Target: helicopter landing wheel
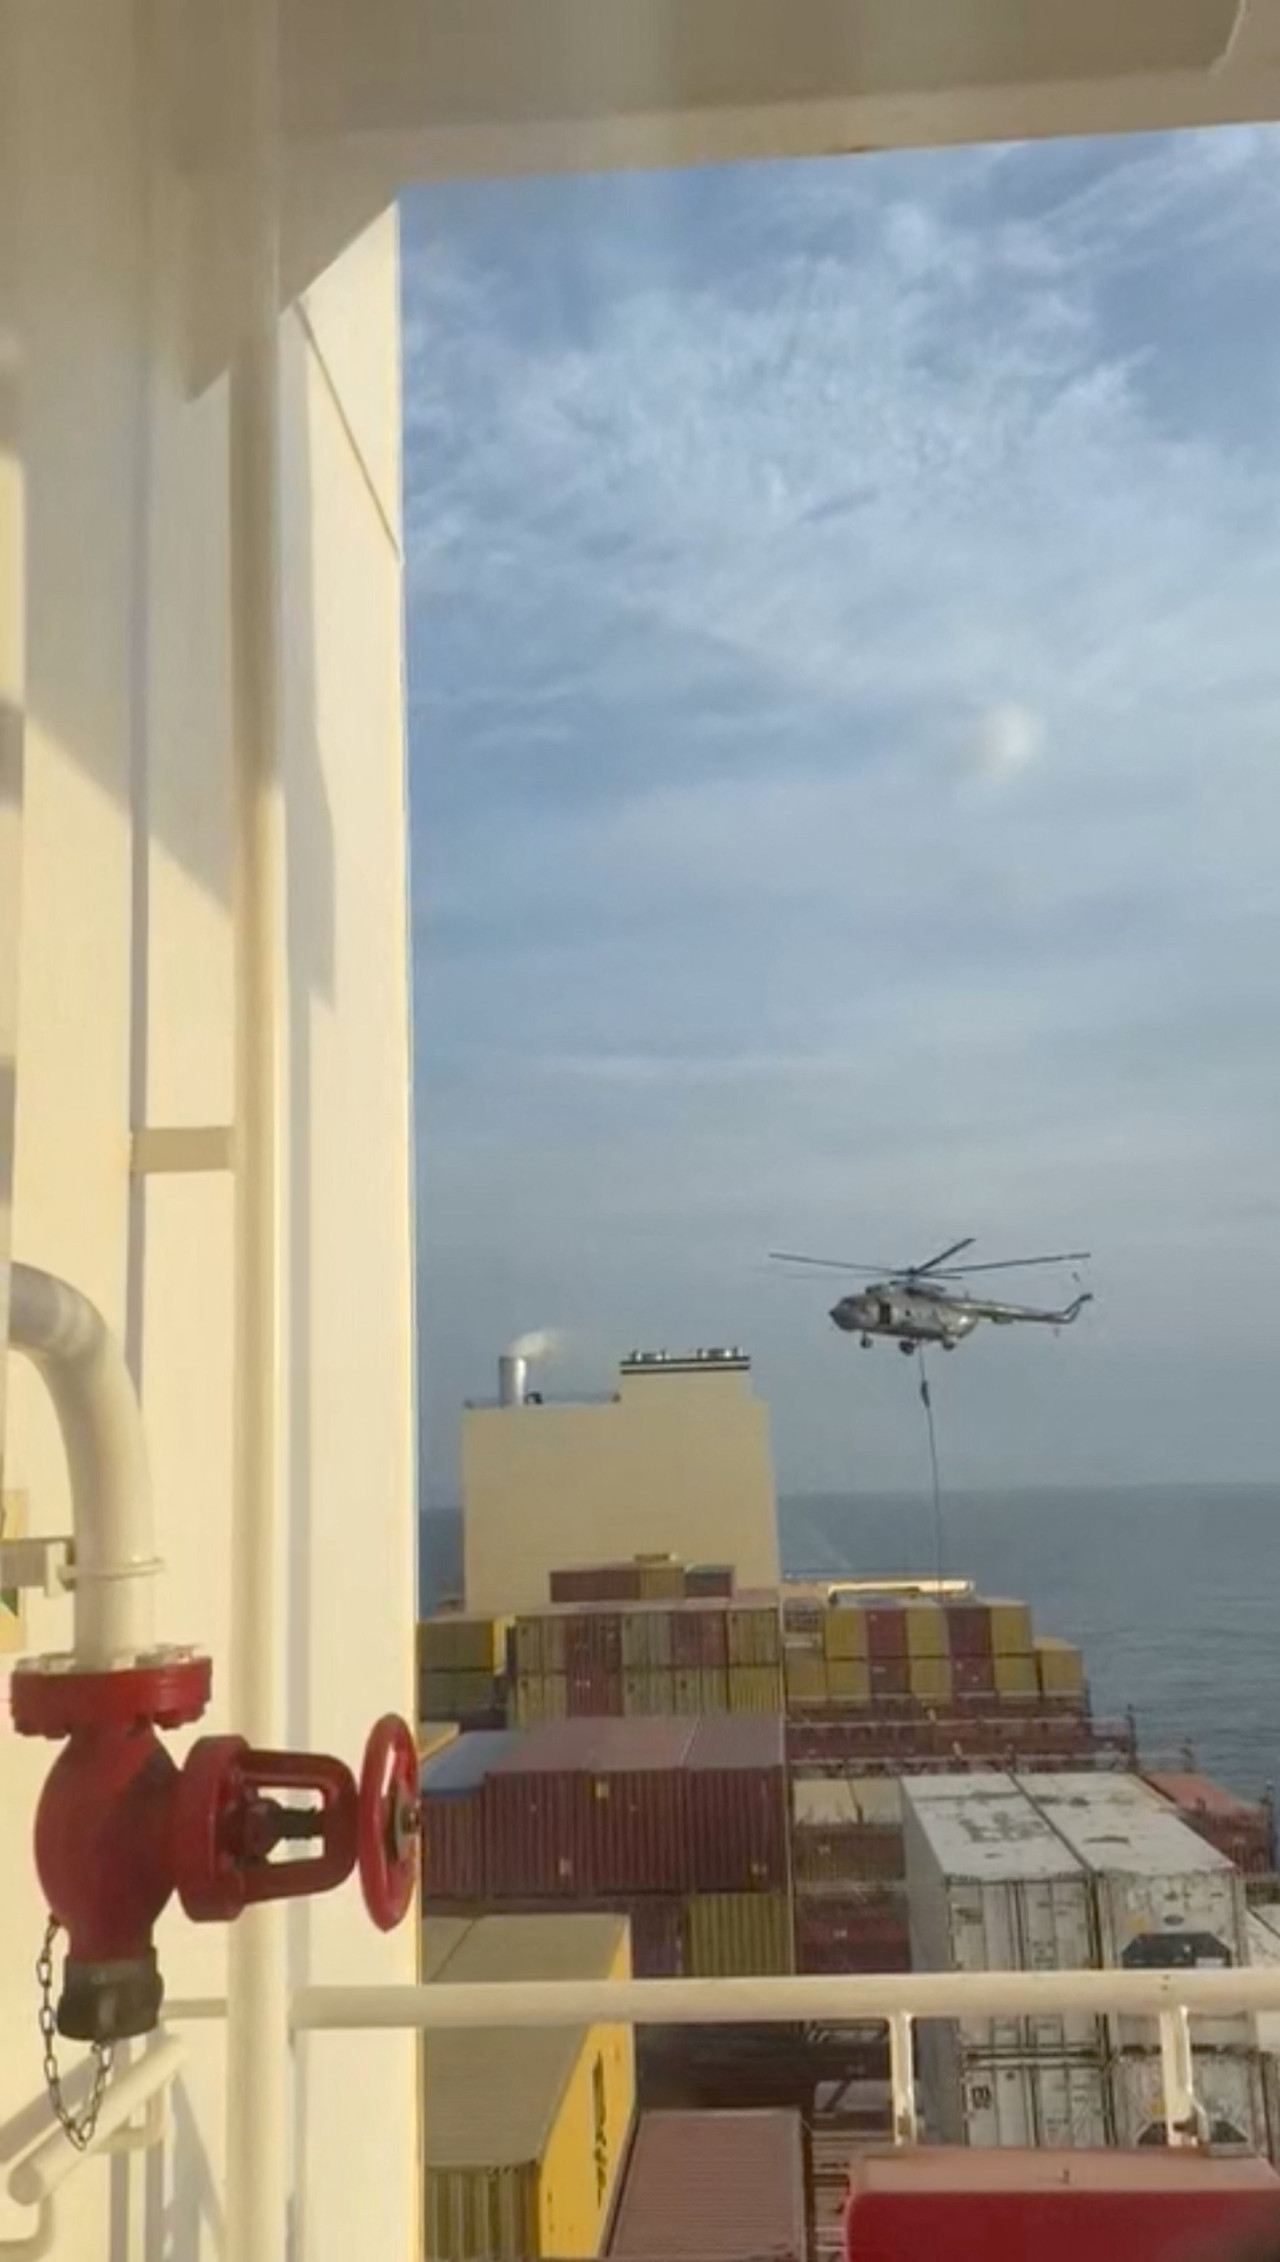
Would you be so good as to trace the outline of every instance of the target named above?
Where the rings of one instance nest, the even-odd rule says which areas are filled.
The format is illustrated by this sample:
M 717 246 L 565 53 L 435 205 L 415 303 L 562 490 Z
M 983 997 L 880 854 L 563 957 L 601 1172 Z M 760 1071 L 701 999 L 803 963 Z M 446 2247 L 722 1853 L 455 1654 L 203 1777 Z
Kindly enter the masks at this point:
M 867 1350 L 873 1347 L 872 1343 L 872 1339 L 869 1335 L 863 1334 L 860 1339 L 860 1347 Z
M 913 1355 L 915 1348 L 914 1342 L 904 1340 L 899 1342 L 898 1348 L 904 1356 L 909 1356 Z
M 948 1338 L 944 1338 L 942 1344 L 942 1349 L 948 1353 L 953 1352 L 956 1347 L 955 1341 Z

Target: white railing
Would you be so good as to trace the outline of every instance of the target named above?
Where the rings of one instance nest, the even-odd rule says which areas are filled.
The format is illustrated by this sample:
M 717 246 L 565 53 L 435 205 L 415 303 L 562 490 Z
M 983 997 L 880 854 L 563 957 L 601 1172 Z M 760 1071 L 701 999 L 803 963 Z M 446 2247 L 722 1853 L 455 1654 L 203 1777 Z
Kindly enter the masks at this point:
M 1083 1971 L 808 1975 L 719 1979 L 480 1983 L 407 1986 L 306 1986 L 294 1992 L 290 2011 L 294 2031 L 404 2029 L 425 2031 L 569 2027 L 616 2023 L 660 2026 L 789 2023 L 832 2026 L 884 2025 L 889 2038 L 893 2137 L 906 2144 L 918 2138 L 913 2062 L 913 2029 L 915 2020 L 1075 2014 L 1148 2017 L 1158 2022 L 1166 2129 L 1171 2145 L 1196 2143 L 1200 2118 L 1194 2093 L 1191 2018 L 1280 2012 L 1280 1966 L 1206 1971 Z M 225 2015 L 225 2003 L 216 1997 L 173 2001 L 165 2012 L 171 2024 Z

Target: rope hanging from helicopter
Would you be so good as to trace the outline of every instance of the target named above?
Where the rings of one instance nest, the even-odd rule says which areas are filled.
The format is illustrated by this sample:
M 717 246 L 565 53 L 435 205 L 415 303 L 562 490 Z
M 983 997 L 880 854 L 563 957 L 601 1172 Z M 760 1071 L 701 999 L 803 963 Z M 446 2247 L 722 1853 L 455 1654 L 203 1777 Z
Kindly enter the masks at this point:
M 945 1533 L 936 1432 L 931 1392 L 924 1347 L 922 1343 L 918 1348 L 919 1382 L 919 1396 L 924 1409 L 931 1474 L 934 1548 L 935 1552 L 935 1574 L 940 1583 L 945 1575 Z

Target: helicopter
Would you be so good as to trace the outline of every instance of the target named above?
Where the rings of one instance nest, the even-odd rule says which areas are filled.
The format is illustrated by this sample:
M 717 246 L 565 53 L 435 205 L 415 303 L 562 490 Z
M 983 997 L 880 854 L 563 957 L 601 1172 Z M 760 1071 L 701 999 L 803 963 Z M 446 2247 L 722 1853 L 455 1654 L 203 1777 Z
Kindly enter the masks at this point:
M 841 1298 L 828 1315 L 840 1331 L 858 1335 L 862 1349 L 870 1349 L 877 1337 L 896 1341 L 903 1355 L 911 1355 L 920 1346 L 939 1345 L 949 1353 L 984 1320 L 998 1326 L 1030 1322 L 1059 1328 L 1072 1324 L 1093 1295 L 1084 1291 L 1062 1309 L 1047 1309 L 992 1300 L 947 1283 L 964 1283 L 975 1274 L 1088 1261 L 1089 1251 L 957 1265 L 954 1260 L 976 1244 L 972 1236 L 954 1242 L 925 1263 L 896 1270 L 786 1252 L 770 1252 L 771 1261 L 873 1275 L 866 1286 Z

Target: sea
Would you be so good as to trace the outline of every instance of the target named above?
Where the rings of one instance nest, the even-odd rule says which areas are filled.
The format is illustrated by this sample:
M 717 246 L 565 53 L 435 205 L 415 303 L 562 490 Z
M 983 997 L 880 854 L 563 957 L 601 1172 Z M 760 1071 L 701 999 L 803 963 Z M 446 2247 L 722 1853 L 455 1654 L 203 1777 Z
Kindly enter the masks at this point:
M 1280 1781 L 1280 1485 L 1167 1485 L 1109 1490 L 1044 1489 L 947 1495 L 938 1521 L 931 1500 L 907 1495 L 795 1495 L 779 1501 L 779 1531 L 787 1574 L 883 1575 L 943 1570 L 973 1579 L 983 1593 L 1026 1599 L 1039 1629 L 1081 1643 L 1098 1717 L 1135 1712 L 1143 1754 L 1152 1764 L 1193 1765 L 1249 1797 Z M 460 1586 L 461 1524 L 457 1511 L 431 1511 L 422 1518 L 422 1607 Z

